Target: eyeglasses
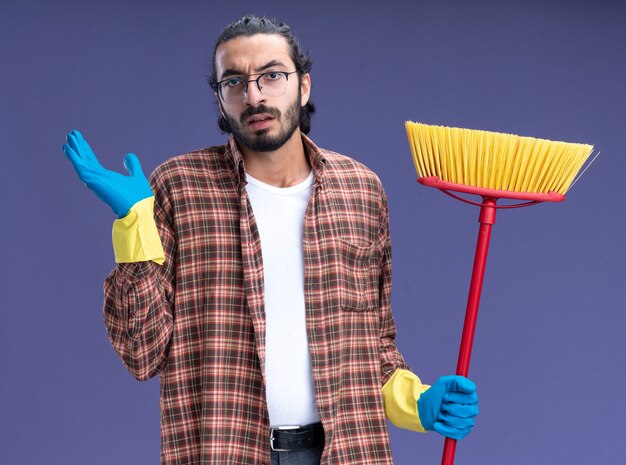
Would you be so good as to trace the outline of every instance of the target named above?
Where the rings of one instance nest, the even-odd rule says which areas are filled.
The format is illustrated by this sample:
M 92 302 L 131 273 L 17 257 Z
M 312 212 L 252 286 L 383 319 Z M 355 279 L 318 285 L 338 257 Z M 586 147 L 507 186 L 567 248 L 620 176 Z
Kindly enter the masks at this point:
M 218 82 L 214 87 L 224 102 L 231 104 L 241 102 L 248 91 L 248 87 L 251 82 L 255 82 L 260 92 L 267 97 L 280 97 L 286 92 L 288 79 L 289 74 L 297 73 L 297 71 L 288 72 L 282 71 L 269 71 L 271 72 L 262 73 L 255 79 L 245 79 L 241 77 L 231 77 Z

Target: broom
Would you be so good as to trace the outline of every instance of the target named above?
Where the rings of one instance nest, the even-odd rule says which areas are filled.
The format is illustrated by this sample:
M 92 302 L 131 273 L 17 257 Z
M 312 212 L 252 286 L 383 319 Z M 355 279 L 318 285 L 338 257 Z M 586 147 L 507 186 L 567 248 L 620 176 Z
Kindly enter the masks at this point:
M 492 225 L 496 222 L 496 208 L 514 208 L 532 205 L 545 201 L 558 202 L 565 200 L 565 193 L 575 182 L 574 178 L 590 155 L 593 149 L 591 145 L 560 142 L 486 131 L 426 125 L 407 121 L 405 125 L 418 177 L 417 181 L 426 186 L 437 188 L 454 198 L 480 207 L 479 221 L 480 225 L 457 366 L 456 374 L 467 377 Z M 446 437 L 441 465 L 453 465 L 456 446 L 456 440 Z M 451 192 L 482 196 L 482 203 L 472 201 Z M 524 202 L 511 205 L 495 205 L 499 199 L 511 199 Z

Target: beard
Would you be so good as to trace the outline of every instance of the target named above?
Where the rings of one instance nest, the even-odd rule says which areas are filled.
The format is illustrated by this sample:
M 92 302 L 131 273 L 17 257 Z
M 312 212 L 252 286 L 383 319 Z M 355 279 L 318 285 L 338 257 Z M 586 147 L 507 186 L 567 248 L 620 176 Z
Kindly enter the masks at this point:
M 274 151 L 281 147 L 291 138 L 295 131 L 299 126 L 301 109 L 300 104 L 300 91 L 293 104 L 287 110 L 284 115 L 284 122 L 282 121 L 283 115 L 281 111 L 275 108 L 268 107 L 262 104 L 256 107 L 251 107 L 242 113 L 238 121 L 224 112 L 224 118 L 230 131 L 237 142 L 250 150 L 257 152 L 267 152 Z M 269 129 L 264 129 L 257 131 L 252 135 L 244 133 L 243 128 L 246 119 L 256 114 L 262 113 L 269 114 L 279 122 L 283 123 L 277 136 L 269 136 Z

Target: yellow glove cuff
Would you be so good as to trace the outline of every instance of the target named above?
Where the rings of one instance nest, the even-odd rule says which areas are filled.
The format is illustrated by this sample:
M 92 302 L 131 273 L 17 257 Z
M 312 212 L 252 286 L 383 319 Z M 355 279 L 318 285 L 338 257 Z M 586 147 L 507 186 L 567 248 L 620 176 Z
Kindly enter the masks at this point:
M 430 388 L 430 385 L 422 384 L 418 376 L 408 370 L 397 369 L 382 388 L 383 399 L 386 416 L 394 425 L 400 428 L 420 432 L 425 432 L 426 430 L 421 423 L 417 407 L 417 401 L 423 392 Z
M 154 195 L 134 204 L 127 215 L 113 222 L 112 239 L 116 263 L 127 263 L 147 261 L 151 260 L 162 266 L 165 256 L 154 218 Z

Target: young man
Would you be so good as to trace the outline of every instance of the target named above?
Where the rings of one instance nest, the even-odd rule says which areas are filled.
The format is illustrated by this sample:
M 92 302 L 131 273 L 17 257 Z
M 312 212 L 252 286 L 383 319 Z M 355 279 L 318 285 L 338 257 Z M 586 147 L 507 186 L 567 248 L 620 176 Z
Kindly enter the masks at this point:
M 252 15 L 232 23 L 221 34 L 214 49 L 212 84 L 220 113 L 219 126 L 231 135 L 226 145 L 211 147 L 175 157 L 160 165 L 146 181 L 136 156 L 128 154 L 125 161 L 130 177 L 103 169 L 81 134 L 73 130 L 64 149 L 82 180 L 118 213 L 112 235 L 117 266 L 105 280 L 105 323 L 111 343 L 130 372 L 140 381 L 161 375 L 161 463 L 166 464 L 279 464 L 291 458 L 302 464 L 392 464 L 386 417 L 399 427 L 417 431 L 434 430 L 459 440 L 470 431 L 478 411 L 474 383 L 459 376 L 442 377 L 432 386 L 424 385 L 409 369 L 395 345 L 395 328 L 390 306 L 391 246 L 385 193 L 377 176 L 363 165 L 347 157 L 319 148 L 306 135 L 310 128 L 311 63 L 286 25 Z

